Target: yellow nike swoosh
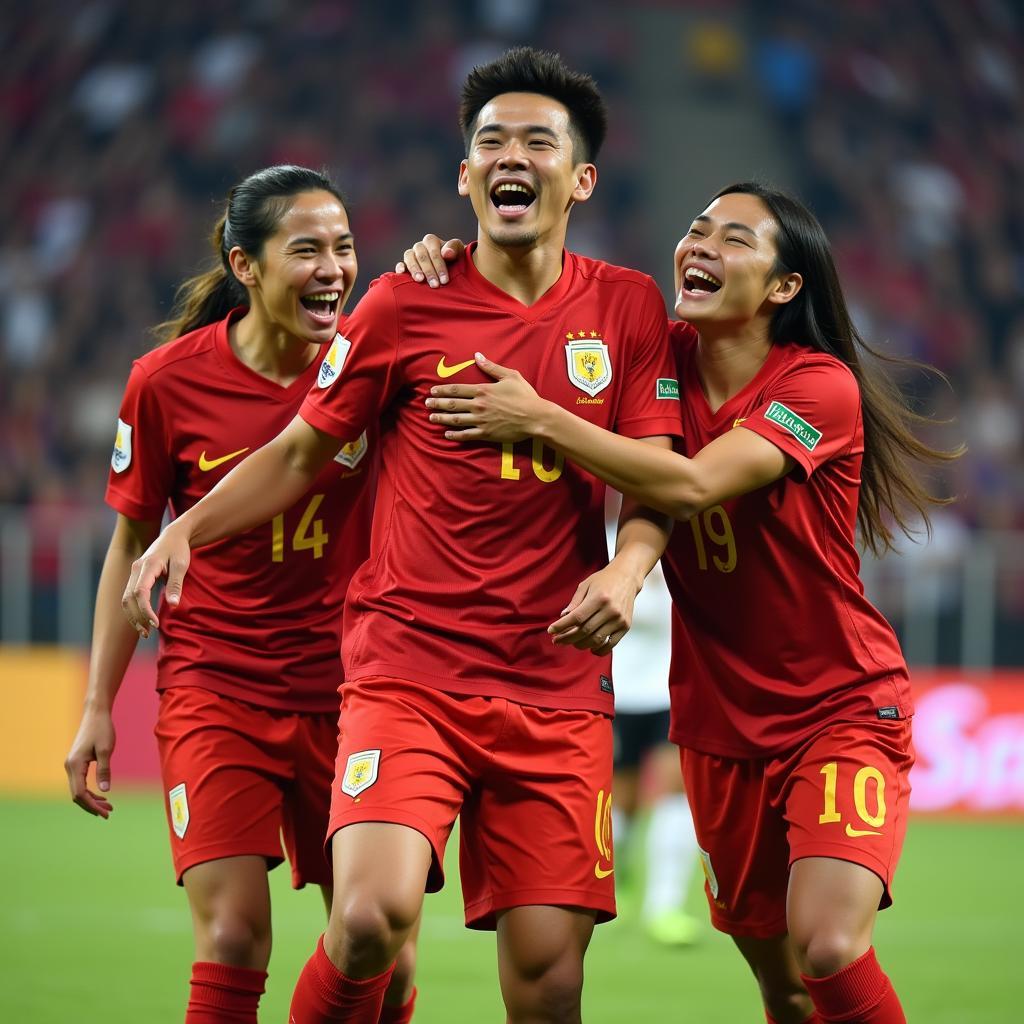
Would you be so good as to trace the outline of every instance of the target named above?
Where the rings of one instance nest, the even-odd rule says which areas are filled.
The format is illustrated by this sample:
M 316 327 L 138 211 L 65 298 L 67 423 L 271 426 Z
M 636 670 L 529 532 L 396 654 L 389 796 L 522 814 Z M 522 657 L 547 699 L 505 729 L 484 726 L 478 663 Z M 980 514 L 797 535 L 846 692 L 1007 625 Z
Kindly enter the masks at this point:
M 215 459 L 208 459 L 205 450 L 200 454 L 198 461 L 199 469 L 204 472 L 209 471 L 241 455 L 250 450 L 249 447 L 246 447 Z
M 856 838 L 871 835 L 882 835 L 883 833 L 879 831 L 854 829 L 851 825 L 847 824 L 845 830 L 847 837 Z
M 449 366 L 445 364 L 443 355 L 437 365 L 436 371 L 439 377 L 446 378 L 456 374 L 469 367 L 475 364 L 475 360 L 472 359 Z
M 737 427 L 746 421 L 747 417 L 742 417 L 744 418 L 739 418 L 735 419 L 733 424 L 733 428 Z
M 606 878 L 614 872 L 614 867 L 606 869 L 602 869 L 600 865 L 600 860 L 595 864 L 594 873 L 597 879 L 601 879 Z

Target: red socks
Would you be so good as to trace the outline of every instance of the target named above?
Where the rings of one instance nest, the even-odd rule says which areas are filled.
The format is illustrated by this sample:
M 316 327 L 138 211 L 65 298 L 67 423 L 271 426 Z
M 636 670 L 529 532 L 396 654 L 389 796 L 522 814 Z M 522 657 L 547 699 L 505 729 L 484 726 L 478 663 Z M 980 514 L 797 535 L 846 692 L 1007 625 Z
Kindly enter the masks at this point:
M 890 981 L 878 964 L 873 948 L 869 948 L 865 954 L 835 974 L 822 978 L 815 978 L 801 975 L 823 1024 L 906 1024 L 906 1017 Z
M 185 1024 L 256 1024 L 258 1004 L 265 987 L 267 972 L 209 962 L 193 962 L 190 984 L 190 998 L 186 1009 Z
M 352 979 L 339 972 L 325 953 L 321 935 L 315 952 L 303 968 L 293 994 L 288 1024 L 378 1024 L 385 993 L 394 969 L 394 964 L 381 974 L 367 979 Z
M 412 1021 L 417 992 L 414 987 L 412 994 L 407 1002 L 401 1006 L 395 1007 L 384 1005 L 380 1013 L 378 1024 L 408 1024 Z

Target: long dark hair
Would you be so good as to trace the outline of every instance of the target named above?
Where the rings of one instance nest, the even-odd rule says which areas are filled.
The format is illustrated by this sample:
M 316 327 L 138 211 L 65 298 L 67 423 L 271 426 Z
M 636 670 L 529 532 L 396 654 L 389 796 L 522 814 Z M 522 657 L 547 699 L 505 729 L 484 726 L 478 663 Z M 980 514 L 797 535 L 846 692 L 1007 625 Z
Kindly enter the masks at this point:
M 335 196 L 343 207 L 348 206 L 343 193 L 324 172 L 294 165 L 276 165 L 257 171 L 234 186 L 228 193 L 225 209 L 215 224 L 210 240 L 214 256 L 209 269 L 183 282 L 178 288 L 170 318 L 152 329 L 161 345 L 198 328 L 223 319 L 232 308 L 249 304 L 247 292 L 235 276 L 228 261 L 228 254 L 236 245 L 255 261 L 261 259 L 265 242 L 275 231 L 295 196 L 305 192 L 323 190 Z
M 876 555 L 894 547 L 894 533 L 885 515 L 908 537 L 914 533 L 913 512 L 917 513 L 930 536 L 929 506 L 949 504 L 953 499 L 932 494 L 913 472 L 910 463 L 935 464 L 951 461 L 964 453 L 963 445 L 950 452 L 932 448 L 915 436 L 913 427 L 936 422 L 912 410 L 892 376 L 879 372 L 879 363 L 902 369 L 926 370 L 946 380 L 938 369 L 880 352 L 865 343 L 851 320 L 826 234 L 814 214 L 796 198 L 761 182 L 740 182 L 720 190 L 714 198 L 736 193 L 754 195 L 766 205 L 779 226 L 776 239 L 777 259 L 772 274 L 800 273 L 804 285 L 792 300 L 778 307 L 769 325 L 772 343 L 797 341 L 834 356 L 848 366 L 859 384 L 864 432 L 858 523 L 865 545 Z

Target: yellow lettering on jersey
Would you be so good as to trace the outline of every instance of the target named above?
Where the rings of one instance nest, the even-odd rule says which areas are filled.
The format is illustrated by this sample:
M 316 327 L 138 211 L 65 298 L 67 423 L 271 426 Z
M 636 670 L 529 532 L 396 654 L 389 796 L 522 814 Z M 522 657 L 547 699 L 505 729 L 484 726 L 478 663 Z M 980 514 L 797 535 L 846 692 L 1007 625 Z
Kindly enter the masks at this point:
M 198 461 L 199 469 L 204 472 L 209 471 L 241 455 L 250 450 L 248 446 L 220 457 L 213 459 L 208 459 L 205 449 L 200 455 Z
M 451 365 L 446 365 L 443 355 L 437 364 L 436 371 L 438 376 L 442 378 L 447 378 L 454 375 L 475 364 L 475 359 L 471 359 Z

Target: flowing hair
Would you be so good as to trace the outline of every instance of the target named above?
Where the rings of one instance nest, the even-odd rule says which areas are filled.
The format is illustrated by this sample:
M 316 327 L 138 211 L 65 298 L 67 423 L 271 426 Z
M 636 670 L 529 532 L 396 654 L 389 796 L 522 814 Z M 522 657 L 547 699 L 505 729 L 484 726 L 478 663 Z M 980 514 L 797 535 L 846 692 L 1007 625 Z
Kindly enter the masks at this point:
M 776 240 L 777 258 L 771 274 L 800 273 L 804 285 L 790 302 L 780 305 L 770 321 L 771 342 L 797 341 L 837 357 L 852 371 L 860 390 L 864 438 L 857 520 L 864 543 L 876 556 L 894 547 L 895 535 L 887 517 L 907 536 L 914 536 L 915 512 L 931 536 L 930 506 L 950 504 L 954 499 L 932 494 L 913 471 L 912 464 L 936 465 L 950 462 L 965 452 L 963 444 L 950 451 L 932 448 L 914 435 L 915 426 L 932 424 L 936 421 L 911 409 L 894 378 L 879 371 L 878 363 L 901 369 L 923 369 L 947 381 L 941 371 L 922 363 L 881 353 L 866 343 L 852 322 L 826 234 L 814 214 L 796 198 L 760 182 L 738 182 L 719 191 L 714 199 L 731 194 L 748 194 L 761 199 L 779 225 Z
M 322 190 L 334 195 L 344 208 L 347 204 L 344 195 L 325 173 L 294 165 L 276 165 L 256 172 L 237 184 L 229 191 L 225 208 L 214 227 L 210 240 L 213 256 L 208 269 L 186 280 L 178 287 L 170 318 L 151 329 L 161 345 L 196 329 L 221 320 L 235 307 L 248 305 L 248 294 L 231 269 L 228 256 L 236 245 L 254 260 L 261 259 L 265 242 L 274 232 L 297 194 Z

